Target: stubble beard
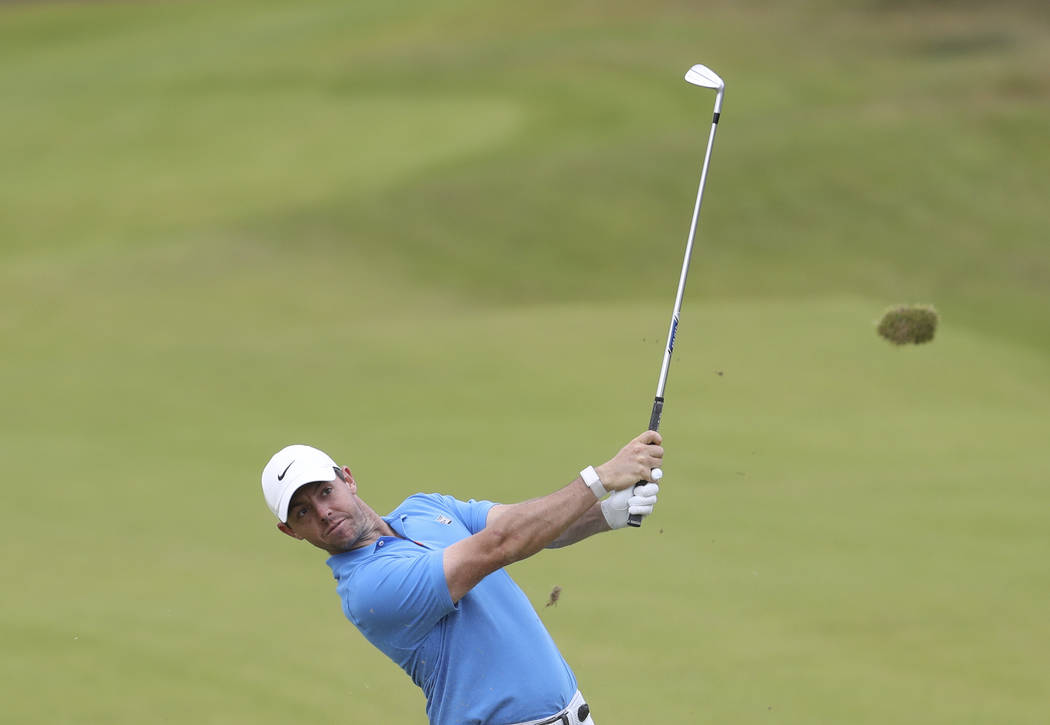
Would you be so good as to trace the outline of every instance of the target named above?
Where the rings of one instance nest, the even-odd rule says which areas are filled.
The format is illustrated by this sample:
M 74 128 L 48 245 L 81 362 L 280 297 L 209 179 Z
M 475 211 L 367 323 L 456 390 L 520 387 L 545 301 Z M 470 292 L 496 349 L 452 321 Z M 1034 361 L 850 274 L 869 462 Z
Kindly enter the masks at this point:
M 362 521 L 356 522 L 350 520 L 350 524 L 353 528 L 349 535 L 342 541 L 332 543 L 328 551 L 333 554 L 344 553 L 361 547 L 367 544 L 372 536 L 373 534 L 377 534 L 377 528 L 375 524 L 366 519 Z

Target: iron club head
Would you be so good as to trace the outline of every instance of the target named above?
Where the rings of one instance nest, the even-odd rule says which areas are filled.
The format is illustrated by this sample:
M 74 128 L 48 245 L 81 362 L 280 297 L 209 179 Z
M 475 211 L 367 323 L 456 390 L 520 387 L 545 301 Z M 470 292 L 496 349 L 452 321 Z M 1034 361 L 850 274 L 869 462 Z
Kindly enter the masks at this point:
M 685 80 L 694 85 L 715 90 L 717 91 L 714 110 L 716 115 L 720 113 L 723 98 L 724 94 L 725 84 L 721 77 L 707 66 L 700 64 L 696 64 L 689 69 L 685 75 Z
M 720 92 L 724 90 L 725 84 L 723 80 L 714 71 L 702 64 L 698 64 L 691 67 L 685 75 L 685 80 L 690 83 L 699 86 L 716 90 Z

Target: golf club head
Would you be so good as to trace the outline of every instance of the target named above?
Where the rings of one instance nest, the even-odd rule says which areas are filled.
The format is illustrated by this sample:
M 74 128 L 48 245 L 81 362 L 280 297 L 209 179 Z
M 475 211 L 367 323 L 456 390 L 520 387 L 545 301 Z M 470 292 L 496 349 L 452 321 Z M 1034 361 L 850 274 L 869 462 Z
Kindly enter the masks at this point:
M 685 80 L 694 85 L 715 90 L 717 91 L 715 106 L 715 114 L 720 113 L 725 86 L 724 82 L 720 76 L 712 70 L 706 66 L 701 64 L 696 64 L 689 69 L 685 75 Z
M 690 83 L 695 85 L 720 91 L 724 89 L 725 83 L 714 71 L 702 64 L 698 64 L 691 67 L 685 75 L 685 80 Z

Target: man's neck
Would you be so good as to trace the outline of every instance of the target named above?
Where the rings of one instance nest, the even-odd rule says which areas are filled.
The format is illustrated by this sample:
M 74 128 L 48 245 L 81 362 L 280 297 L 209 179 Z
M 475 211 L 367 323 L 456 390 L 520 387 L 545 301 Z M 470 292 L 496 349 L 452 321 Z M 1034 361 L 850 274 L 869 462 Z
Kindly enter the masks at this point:
M 374 510 L 362 502 L 362 504 L 366 510 L 370 526 L 362 536 L 352 545 L 346 551 L 336 551 L 328 550 L 328 553 L 333 555 L 363 548 L 374 544 L 379 538 L 387 536 L 392 537 L 400 537 L 385 520 L 380 517 Z

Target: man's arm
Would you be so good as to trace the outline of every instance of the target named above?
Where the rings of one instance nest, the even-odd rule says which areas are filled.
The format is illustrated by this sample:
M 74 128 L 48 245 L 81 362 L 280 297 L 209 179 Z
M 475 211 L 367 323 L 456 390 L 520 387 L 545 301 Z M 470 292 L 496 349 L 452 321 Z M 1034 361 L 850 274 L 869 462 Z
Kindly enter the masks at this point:
M 445 577 L 452 600 L 457 602 L 484 577 L 498 569 L 531 556 L 554 542 L 582 517 L 588 514 L 585 526 L 600 526 L 592 517 L 604 520 L 600 507 L 592 491 L 578 476 L 572 483 L 546 496 L 516 504 L 492 507 L 488 515 L 485 529 L 446 548 L 443 557 Z M 611 492 L 630 488 L 640 480 L 652 481 L 652 469 L 660 467 L 663 455 L 660 434 L 654 431 L 647 431 L 634 439 L 610 460 L 596 469 L 605 488 Z
M 651 482 L 639 486 L 617 491 L 595 505 L 575 521 L 556 539 L 546 548 L 558 548 L 570 545 L 600 532 L 625 528 L 631 515 L 637 515 L 644 518 L 651 514 L 657 501 L 659 484 Z
M 595 502 L 586 512 L 577 519 L 551 543 L 546 546 L 552 549 L 571 545 L 591 536 L 611 529 L 602 511 L 601 502 Z

